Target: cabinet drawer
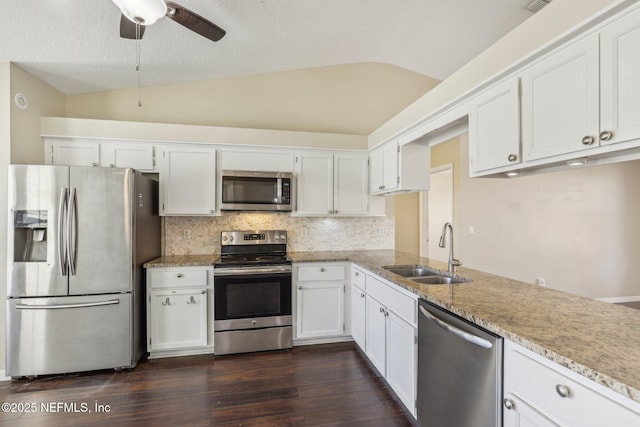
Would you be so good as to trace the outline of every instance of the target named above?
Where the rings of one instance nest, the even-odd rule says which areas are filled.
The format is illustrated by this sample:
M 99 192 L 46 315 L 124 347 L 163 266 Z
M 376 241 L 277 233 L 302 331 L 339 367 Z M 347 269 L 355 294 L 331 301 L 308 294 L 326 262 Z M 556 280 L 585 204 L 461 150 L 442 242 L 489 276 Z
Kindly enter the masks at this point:
M 352 267 L 351 270 L 351 283 L 354 285 L 359 287 L 360 289 L 365 290 L 366 288 L 365 273 L 361 270 L 354 267 Z
M 306 265 L 298 267 L 298 281 L 341 281 L 345 280 L 345 265 L 340 265 L 313 264 L 315 265 Z
M 640 425 L 640 414 L 635 412 L 596 390 L 600 386 L 596 383 L 590 384 L 586 378 L 575 379 L 571 378 L 577 375 L 554 363 L 517 346 L 510 342 L 506 349 L 504 373 L 505 371 L 504 386 L 505 391 L 524 401 L 537 411 L 562 425 L 598 426 L 609 425 L 614 419 L 616 425 Z M 566 397 L 562 397 L 561 393 L 567 393 Z
M 416 324 L 416 298 L 412 298 L 393 288 L 375 277 L 370 275 L 366 275 L 366 292 L 371 295 L 384 304 L 389 309 L 408 322 L 412 324 Z
M 161 269 L 160 268 L 147 270 L 149 271 L 150 284 L 152 288 L 181 287 L 186 287 L 207 286 L 207 277 L 208 269 Z

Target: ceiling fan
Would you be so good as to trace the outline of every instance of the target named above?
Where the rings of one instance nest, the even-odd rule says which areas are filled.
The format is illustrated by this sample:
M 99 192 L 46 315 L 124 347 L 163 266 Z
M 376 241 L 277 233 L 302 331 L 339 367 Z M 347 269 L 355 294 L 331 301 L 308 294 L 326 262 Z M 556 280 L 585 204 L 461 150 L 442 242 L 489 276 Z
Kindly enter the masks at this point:
M 145 27 L 154 23 L 159 19 L 165 16 L 202 36 L 215 42 L 220 40 L 226 33 L 222 28 L 188 9 L 176 3 L 162 0 L 112 0 L 115 5 L 121 10 L 122 14 L 120 25 L 120 36 L 124 38 L 135 39 L 141 39 L 144 32 Z

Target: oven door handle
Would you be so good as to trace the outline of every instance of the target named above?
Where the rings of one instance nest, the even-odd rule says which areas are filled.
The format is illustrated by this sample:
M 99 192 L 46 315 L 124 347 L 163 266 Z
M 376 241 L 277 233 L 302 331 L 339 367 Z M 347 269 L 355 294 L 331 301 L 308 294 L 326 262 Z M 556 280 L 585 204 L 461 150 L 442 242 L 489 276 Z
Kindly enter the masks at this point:
M 214 268 L 214 276 L 230 276 L 247 275 L 270 274 L 291 274 L 291 266 L 284 266 L 282 267 L 254 267 L 232 268 Z

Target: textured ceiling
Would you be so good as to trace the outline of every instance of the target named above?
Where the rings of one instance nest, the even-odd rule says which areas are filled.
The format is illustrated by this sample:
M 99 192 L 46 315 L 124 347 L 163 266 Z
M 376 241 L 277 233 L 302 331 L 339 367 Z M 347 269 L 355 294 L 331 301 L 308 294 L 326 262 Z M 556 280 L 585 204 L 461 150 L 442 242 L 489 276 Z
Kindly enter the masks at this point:
M 315 67 L 364 62 L 390 63 L 440 80 L 444 79 L 502 36 L 532 15 L 525 7 L 530 0 L 181 0 L 177 2 L 226 29 L 227 34 L 220 42 L 214 43 L 165 18 L 147 28 L 141 43 L 142 85 L 156 85 Z M 120 12 L 111 0 L 3 0 L 3 10 L 0 16 L 0 62 L 11 61 L 65 93 L 72 94 L 124 88 L 136 86 L 139 79 L 133 69 L 136 59 L 135 41 L 119 38 Z

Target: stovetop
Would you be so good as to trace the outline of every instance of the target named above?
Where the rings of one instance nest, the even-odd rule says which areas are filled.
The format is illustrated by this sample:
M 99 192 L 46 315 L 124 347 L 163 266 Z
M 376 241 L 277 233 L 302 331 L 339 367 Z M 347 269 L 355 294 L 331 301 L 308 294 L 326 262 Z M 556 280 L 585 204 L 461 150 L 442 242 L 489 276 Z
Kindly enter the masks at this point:
M 285 253 L 277 254 L 268 254 L 261 253 L 257 254 L 222 254 L 219 259 L 213 266 L 239 266 L 274 265 L 291 264 L 292 262 L 290 258 Z

